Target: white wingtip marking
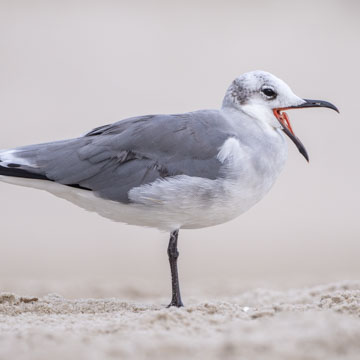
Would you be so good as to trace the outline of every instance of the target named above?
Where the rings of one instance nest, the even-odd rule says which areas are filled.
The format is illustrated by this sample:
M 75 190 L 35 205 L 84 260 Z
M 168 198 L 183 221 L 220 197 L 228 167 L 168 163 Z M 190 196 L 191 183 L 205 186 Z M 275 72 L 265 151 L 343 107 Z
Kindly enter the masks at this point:
M 25 159 L 20 156 L 16 156 L 16 154 L 20 151 L 16 150 L 3 150 L 5 151 L 0 151 L 0 161 L 1 166 L 7 167 L 9 163 L 10 164 L 17 164 L 25 166 L 36 167 L 37 167 L 36 164 L 32 163 L 27 159 Z

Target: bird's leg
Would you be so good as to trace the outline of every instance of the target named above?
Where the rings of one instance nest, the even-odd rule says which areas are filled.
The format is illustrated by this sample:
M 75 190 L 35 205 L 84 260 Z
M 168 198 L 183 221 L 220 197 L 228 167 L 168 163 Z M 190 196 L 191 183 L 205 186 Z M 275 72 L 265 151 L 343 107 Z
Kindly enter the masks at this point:
M 178 307 L 182 307 L 183 305 L 181 298 L 177 266 L 177 261 L 179 254 L 177 248 L 177 244 L 179 229 L 170 233 L 170 238 L 168 248 L 168 254 L 171 271 L 172 283 L 172 297 L 171 302 L 168 307 L 174 306 Z

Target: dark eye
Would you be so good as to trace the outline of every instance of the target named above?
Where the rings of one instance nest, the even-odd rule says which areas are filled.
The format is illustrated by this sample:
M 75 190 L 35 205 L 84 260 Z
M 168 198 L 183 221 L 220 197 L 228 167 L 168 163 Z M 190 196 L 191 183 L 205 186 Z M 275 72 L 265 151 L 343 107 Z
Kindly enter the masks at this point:
M 275 98 L 277 95 L 275 91 L 273 89 L 269 88 L 264 88 L 261 90 L 263 94 L 270 98 Z

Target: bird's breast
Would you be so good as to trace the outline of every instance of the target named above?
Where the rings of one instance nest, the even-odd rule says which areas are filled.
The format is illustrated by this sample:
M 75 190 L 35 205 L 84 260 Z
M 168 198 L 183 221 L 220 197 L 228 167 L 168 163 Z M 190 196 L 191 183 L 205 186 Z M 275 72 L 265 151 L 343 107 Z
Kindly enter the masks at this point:
M 218 154 L 218 158 L 222 163 L 221 172 L 222 176 L 213 183 L 212 195 L 209 199 L 207 207 L 207 213 L 211 212 L 213 221 L 220 223 L 228 221 L 235 218 L 249 209 L 253 206 L 265 196 L 274 184 L 278 176 L 283 168 L 287 158 L 287 148 L 285 140 L 281 133 L 279 135 L 253 147 L 241 144 L 236 138 L 230 138 L 225 141 Z
M 216 179 L 211 179 L 181 175 L 164 180 L 158 180 L 151 184 L 142 186 L 130 191 L 131 200 L 139 206 L 145 206 L 153 215 L 159 213 L 159 218 L 170 224 L 169 228 L 198 228 L 210 226 L 226 222 L 235 218 L 256 204 L 271 188 L 285 163 L 287 150 L 282 140 L 271 140 L 261 149 L 255 146 L 251 147 L 241 143 L 234 137 L 229 137 L 219 149 L 217 157 L 221 163 L 220 174 Z

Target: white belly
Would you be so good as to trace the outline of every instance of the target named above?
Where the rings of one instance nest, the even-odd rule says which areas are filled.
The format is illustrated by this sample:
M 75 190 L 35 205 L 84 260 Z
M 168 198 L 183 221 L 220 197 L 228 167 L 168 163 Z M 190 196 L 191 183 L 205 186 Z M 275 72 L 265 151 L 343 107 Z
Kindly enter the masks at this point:
M 226 180 L 207 180 L 182 176 L 157 184 L 152 185 L 151 193 L 141 187 L 142 198 L 141 203 L 124 204 L 100 198 L 90 191 L 70 187 L 50 181 L 6 177 L 0 176 L 1 181 L 17 185 L 30 187 L 47 191 L 76 205 L 87 210 L 98 214 L 113 221 L 134 225 L 152 227 L 167 231 L 182 228 L 201 228 L 220 224 L 232 220 L 247 210 L 260 200 L 268 192 L 265 188 L 260 192 L 249 194 L 241 190 L 241 184 L 233 183 Z M 161 199 L 148 196 L 153 196 L 155 188 L 167 194 Z M 174 187 L 174 192 L 169 192 L 169 187 Z M 180 191 L 179 182 L 183 187 Z

